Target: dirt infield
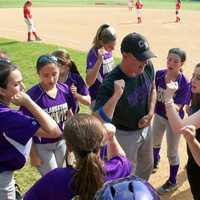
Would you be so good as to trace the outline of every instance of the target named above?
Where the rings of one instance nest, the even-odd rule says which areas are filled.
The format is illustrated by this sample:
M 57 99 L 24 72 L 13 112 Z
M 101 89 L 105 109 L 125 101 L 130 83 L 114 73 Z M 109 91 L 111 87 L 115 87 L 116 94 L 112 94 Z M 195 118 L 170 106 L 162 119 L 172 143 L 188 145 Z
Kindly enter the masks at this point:
M 44 42 L 58 44 L 63 46 L 86 51 L 90 48 L 91 42 L 98 26 L 103 23 L 108 23 L 114 26 L 117 31 L 118 38 L 118 42 L 114 56 L 120 56 L 119 45 L 122 37 L 129 32 L 139 32 L 145 35 L 148 39 L 153 50 L 158 57 L 153 59 L 156 69 L 165 66 L 167 52 L 169 48 L 178 47 L 185 49 L 187 53 L 187 59 L 185 67 L 185 71 L 189 78 L 195 64 L 200 61 L 200 41 L 199 37 L 200 29 L 200 16 L 198 11 L 182 11 L 182 20 L 180 24 L 174 23 L 175 17 L 174 10 L 143 10 L 143 23 L 139 25 L 136 22 L 136 17 L 134 12 L 130 13 L 126 7 L 82 7 L 72 7 L 70 8 L 33 8 L 33 15 L 36 27 Z M 26 28 L 22 14 L 22 9 L 0 9 L 0 17 L 1 21 L 0 36 L 25 41 L 26 39 Z M 174 200 L 190 200 L 192 199 L 184 169 L 187 157 L 186 156 L 185 144 L 183 138 L 180 145 L 181 165 L 178 178 L 179 189 L 173 193 L 172 193 L 161 198 L 165 200 L 169 199 Z M 166 143 L 164 142 L 162 150 L 162 158 L 160 168 L 158 172 L 150 177 L 150 181 L 154 187 L 160 186 L 168 178 L 168 164 L 166 156 Z

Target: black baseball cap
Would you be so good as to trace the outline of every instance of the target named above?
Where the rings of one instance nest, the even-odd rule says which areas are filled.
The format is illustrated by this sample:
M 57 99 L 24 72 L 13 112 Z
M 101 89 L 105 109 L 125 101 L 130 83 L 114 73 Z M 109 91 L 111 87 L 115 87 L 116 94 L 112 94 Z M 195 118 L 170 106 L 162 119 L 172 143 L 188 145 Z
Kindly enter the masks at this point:
M 150 49 L 148 42 L 145 37 L 138 33 L 134 33 L 136 32 L 128 34 L 124 37 L 121 43 L 121 53 L 130 53 L 139 60 L 143 61 L 151 58 L 156 57 L 155 55 Z

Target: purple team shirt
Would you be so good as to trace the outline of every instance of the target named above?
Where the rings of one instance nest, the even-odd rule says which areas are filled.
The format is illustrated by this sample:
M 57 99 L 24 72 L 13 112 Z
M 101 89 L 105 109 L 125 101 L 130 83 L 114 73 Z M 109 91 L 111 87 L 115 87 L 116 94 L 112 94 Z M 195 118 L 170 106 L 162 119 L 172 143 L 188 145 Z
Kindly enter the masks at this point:
M 114 60 L 112 54 L 112 52 L 107 52 L 104 54 L 103 63 L 100 68 L 97 78 L 93 85 L 90 87 L 89 88 L 89 92 L 92 100 L 95 100 L 96 98 L 97 93 L 99 88 L 105 77 L 113 68 L 114 64 Z M 89 51 L 87 58 L 87 70 L 92 69 L 94 66 L 97 60 L 98 54 L 98 50 L 93 48 Z
M 156 72 L 156 78 L 155 78 L 157 94 L 157 99 L 155 109 L 155 113 L 167 119 L 164 101 L 164 92 L 166 88 L 165 77 L 167 71 L 165 68 L 164 70 L 160 70 Z M 188 104 L 188 97 L 189 87 L 189 83 L 185 76 L 181 73 L 178 76 L 176 81 L 178 82 L 178 90 L 177 90 L 173 99 L 174 99 L 175 104 L 184 105 L 180 108 L 179 113 L 180 117 L 183 118 L 184 116 L 183 106 L 186 104 Z
M 55 98 L 50 97 L 43 89 L 40 84 L 34 86 L 27 92 L 30 97 L 46 112 L 55 120 L 61 129 L 62 131 L 64 128 L 64 122 L 66 121 L 67 117 L 67 111 L 71 108 L 74 112 L 76 108 L 76 107 L 73 96 L 71 92 L 66 84 L 58 83 L 56 84 L 57 90 L 57 94 Z M 49 143 L 53 143 L 58 141 L 62 138 L 44 138 L 34 137 L 34 142 L 37 143 L 43 143 L 41 144 Z M 31 115 L 31 114 L 27 109 L 23 108 L 20 109 L 26 114 Z
M 53 200 L 57 199 L 62 200 L 68 200 L 72 199 L 75 195 L 77 195 L 73 189 L 73 176 L 75 172 L 76 174 L 76 170 L 72 168 L 58 168 L 53 170 L 40 179 L 25 195 L 24 200 L 45 200 L 43 199 Z M 105 178 L 105 182 L 108 181 L 128 176 L 131 174 L 132 167 L 131 163 L 126 157 L 120 156 L 116 156 L 109 160 L 104 163 L 104 170 L 106 173 Z
M 77 92 L 82 95 L 85 96 L 87 96 L 89 93 L 87 86 L 85 82 L 79 74 L 70 72 L 69 73 L 68 77 L 65 83 L 70 88 L 73 83 L 77 88 Z M 74 112 L 78 112 L 79 110 L 79 106 L 78 102 L 74 97 L 74 101 L 76 104 L 76 111 Z
M 0 173 L 4 171 L 13 171 L 19 169 L 23 167 L 30 152 L 30 150 L 32 142 L 32 137 L 36 132 L 40 126 L 36 120 L 31 117 L 27 116 L 20 112 L 10 108 L 0 103 Z

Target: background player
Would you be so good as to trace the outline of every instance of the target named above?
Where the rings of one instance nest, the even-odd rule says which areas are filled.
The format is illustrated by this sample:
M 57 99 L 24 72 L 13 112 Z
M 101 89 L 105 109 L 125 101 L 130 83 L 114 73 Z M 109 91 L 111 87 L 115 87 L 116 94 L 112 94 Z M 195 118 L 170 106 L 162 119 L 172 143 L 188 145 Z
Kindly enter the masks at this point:
M 87 56 L 87 65 L 86 78 L 86 82 L 89 88 L 89 92 L 91 97 L 92 103 L 92 105 L 94 105 L 96 98 L 96 96 L 100 86 L 104 79 L 107 74 L 113 69 L 114 65 L 114 60 L 112 55 L 112 51 L 113 51 L 116 44 L 116 33 L 112 26 L 111 26 L 107 24 L 102 24 L 98 29 L 93 41 L 93 45 L 89 52 Z
M 175 11 L 176 15 L 176 21 L 177 23 L 180 22 L 180 14 L 181 4 L 181 0 L 177 0 L 176 3 L 176 13 Z
M 135 4 L 136 13 L 138 22 L 139 23 L 137 24 L 142 23 L 142 19 L 141 10 L 143 7 L 144 6 L 142 2 L 140 1 L 142 0 L 137 0 Z
M 41 40 L 38 36 L 36 32 L 36 29 L 35 29 L 32 17 L 31 10 L 32 2 L 33 1 L 29 0 L 25 2 L 23 9 L 25 23 L 27 24 L 28 33 L 28 37 L 27 41 L 29 42 L 32 41 L 31 38 L 31 34 L 33 34 L 35 38 L 35 40 L 39 41 Z

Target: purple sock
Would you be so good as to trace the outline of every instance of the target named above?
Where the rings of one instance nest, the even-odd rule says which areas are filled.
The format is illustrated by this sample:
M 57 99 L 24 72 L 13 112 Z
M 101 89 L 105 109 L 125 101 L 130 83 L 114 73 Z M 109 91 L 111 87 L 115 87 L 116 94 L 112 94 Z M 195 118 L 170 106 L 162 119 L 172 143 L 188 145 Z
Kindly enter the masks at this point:
M 160 159 L 160 154 L 159 156 L 160 148 L 161 147 L 155 148 L 154 146 L 153 150 L 154 162 L 161 160 Z
M 176 178 L 179 167 L 179 165 L 170 165 L 170 174 L 169 181 L 174 184 L 176 184 Z

